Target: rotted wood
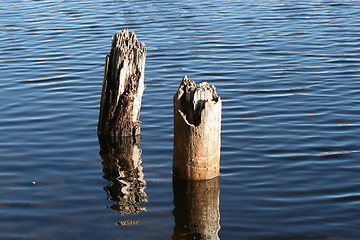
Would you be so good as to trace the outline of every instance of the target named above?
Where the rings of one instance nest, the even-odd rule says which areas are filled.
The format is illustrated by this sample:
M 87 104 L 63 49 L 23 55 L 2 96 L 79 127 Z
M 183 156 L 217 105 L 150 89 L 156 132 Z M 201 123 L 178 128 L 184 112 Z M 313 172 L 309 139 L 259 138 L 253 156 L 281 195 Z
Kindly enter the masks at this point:
M 106 57 L 104 76 L 100 106 L 100 110 L 98 126 L 98 133 L 103 135 L 115 137 L 116 136 L 134 136 L 140 134 L 140 124 L 139 119 L 140 115 L 141 101 L 144 89 L 144 78 L 146 51 L 146 47 L 144 43 L 139 42 L 134 32 L 126 29 L 114 35 L 112 42 L 112 47 L 110 53 Z
M 175 177 L 173 178 L 174 206 L 173 214 L 175 218 L 175 223 L 174 232 L 172 238 L 174 240 L 193 239 L 216 240 L 220 239 L 218 233 L 220 229 L 219 193 L 219 177 L 208 180 L 203 180 L 197 181 L 180 179 Z
M 147 211 L 145 207 L 140 205 L 147 201 L 147 194 L 145 193 L 146 183 L 144 179 L 141 156 L 142 151 L 140 147 L 140 135 L 132 137 L 119 137 L 115 139 L 107 136 L 99 135 L 100 151 L 100 155 L 103 160 L 102 164 L 103 166 L 104 178 L 110 182 L 104 189 L 108 195 L 108 200 L 112 200 L 114 204 L 108 207 L 123 214 L 136 214 L 140 212 Z M 122 222 L 118 223 L 123 225 L 127 222 Z
M 180 87 L 174 97 L 174 138 L 173 175 L 185 179 L 199 180 L 210 179 L 219 176 L 220 172 L 220 157 L 221 135 L 221 107 L 222 105 L 220 97 L 217 95 L 215 86 L 211 86 L 206 82 L 202 83 L 197 86 L 194 81 L 188 80 L 186 76 L 182 80 Z

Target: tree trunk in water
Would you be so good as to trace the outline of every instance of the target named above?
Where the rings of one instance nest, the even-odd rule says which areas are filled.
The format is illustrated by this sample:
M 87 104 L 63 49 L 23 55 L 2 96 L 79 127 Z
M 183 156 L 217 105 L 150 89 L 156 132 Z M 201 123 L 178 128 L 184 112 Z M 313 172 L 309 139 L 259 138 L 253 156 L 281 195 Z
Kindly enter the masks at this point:
M 146 52 L 145 44 L 138 41 L 135 33 L 126 29 L 113 36 L 112 47 L 110 53 L 106 58 L 103 83 L 98 126 L 98 133 L 102 135 L 110 136 L 114 137 L 119 136 L 134 136 L 140 134 L 140 127 L 139 120 L 142 96 L 144 89 L 144 76 Z
M 192 81 L 185 76 L 177 92 L 174 96 L 174 144 L 173 167 L 173 175 L 180 178 L 186 179 L 199 180 L 210 179 L 219 176 L 220 172 L 221 120 L 221 102 L 220 98 L 217 94 L 214 86 L 209 86 L 207 82 L 202 83 L 198 86 Z

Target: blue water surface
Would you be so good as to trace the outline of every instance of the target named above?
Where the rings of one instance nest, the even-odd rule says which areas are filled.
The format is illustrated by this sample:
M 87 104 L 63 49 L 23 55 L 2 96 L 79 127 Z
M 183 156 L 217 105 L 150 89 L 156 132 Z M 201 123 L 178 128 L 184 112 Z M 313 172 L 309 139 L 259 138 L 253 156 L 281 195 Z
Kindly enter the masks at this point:
M 360 0 L 321 0 L 297 1 L 267 0 L 173 1 L 165 0 L 105 1 L 9 0 L 0 3 L 0 239 L 171 239 L 175 228 L 172 177 L 173 112 L 172 99 L 184 75 L 199 83 L 205 81 L 215 85 L 223 102 L 219 221 L 220 231 L 213 239 L 344 239 L 360 239 L 360 209 Z M 118 179 L 109 178 L 103 159 L 99 154 L 100 148 L 97 133 L 97 126 L 105 57 L 110 50 L 112 35 L 125 28 L 132 30 L 147 47 L 145 88 L 141 113 L 142 129 L 140 145 L 142 181 L 147 186 L 141 190 L 146 201 L 136 202 L 142 210 L 137 214 L 128 214 L 110 207 L 120 203 L 107 191 Z

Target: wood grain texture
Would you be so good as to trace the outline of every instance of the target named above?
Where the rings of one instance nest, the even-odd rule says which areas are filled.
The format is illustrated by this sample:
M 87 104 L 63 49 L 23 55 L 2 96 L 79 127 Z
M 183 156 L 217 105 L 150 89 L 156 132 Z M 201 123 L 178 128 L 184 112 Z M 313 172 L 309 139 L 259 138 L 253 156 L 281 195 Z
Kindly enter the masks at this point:
M 112 46 L 110 54 L 106 56 L 104 76 L 100 106 L 100 110 L 98 126 L 98 132 L 103 135 L 110 136 L 134 136 L 140 134 L 140 126 L 139 121 L 142 95 L 144 90 L 144 78 L 146 51 L 145 44 L 138 41 L 134 32 L 125 29 L 113 36 Z
M 173 175 L 180 178 L 197 180 L 210 179 L 219 176 L 220 172 L 221 121 L 221 108 L 222 104 L 220 98 L 217 94 L 214 86 L 210 86 L 205 82 L 196 86 L 195 82 L 188 80 L 186 76 L 182 80 L 180 87 L 174 97 L 174 144 L 173 167 Z

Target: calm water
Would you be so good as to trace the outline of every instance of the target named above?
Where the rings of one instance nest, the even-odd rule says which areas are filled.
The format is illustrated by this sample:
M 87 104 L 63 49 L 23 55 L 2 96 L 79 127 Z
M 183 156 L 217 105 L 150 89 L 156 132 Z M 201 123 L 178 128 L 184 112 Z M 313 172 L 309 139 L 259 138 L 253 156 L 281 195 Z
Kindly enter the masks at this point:
M 360 33 L 360 0 L 342 0 L 284 1 L 280 0 L 240 1 L 172 1 L 168 0 L 140 1 L 0 1 L 0 131 L 0 239 L 170 239 L 187 219 L 176 214 L 184 207 L 182 198 L 174 200 L 173 183 L 171 172 L 173 135 L 172 98 L 184 74 L 197 82 L 207 81 L 215 85 L 223 101 L 222 149 L 220 181 L 211 185 L 215 196 L 209 204 L 221 217 L 214 222 L 204 223 L 208 226 L 220 227 L 219 239 L 360 239 Z M 125 168 L 99 154 L 100 146 L 96 131 L 105 55 L 110 51 L 112 35 L 124 28 L 133 30 L 148 49 L 145 78 L 146 87 L 143 97 L 141 138 L 135 148 L 141 156 L 137 163 L 138 175 L 134 181 L 119 176 L 117 170 Z M 136 196 L 124 194 L 124 181 L 130 181 Z M 139 214 L 131 214 L 125 211 L 129 207 Z M 182 189 L 180 185 L 174 184 L 174 189 Z

